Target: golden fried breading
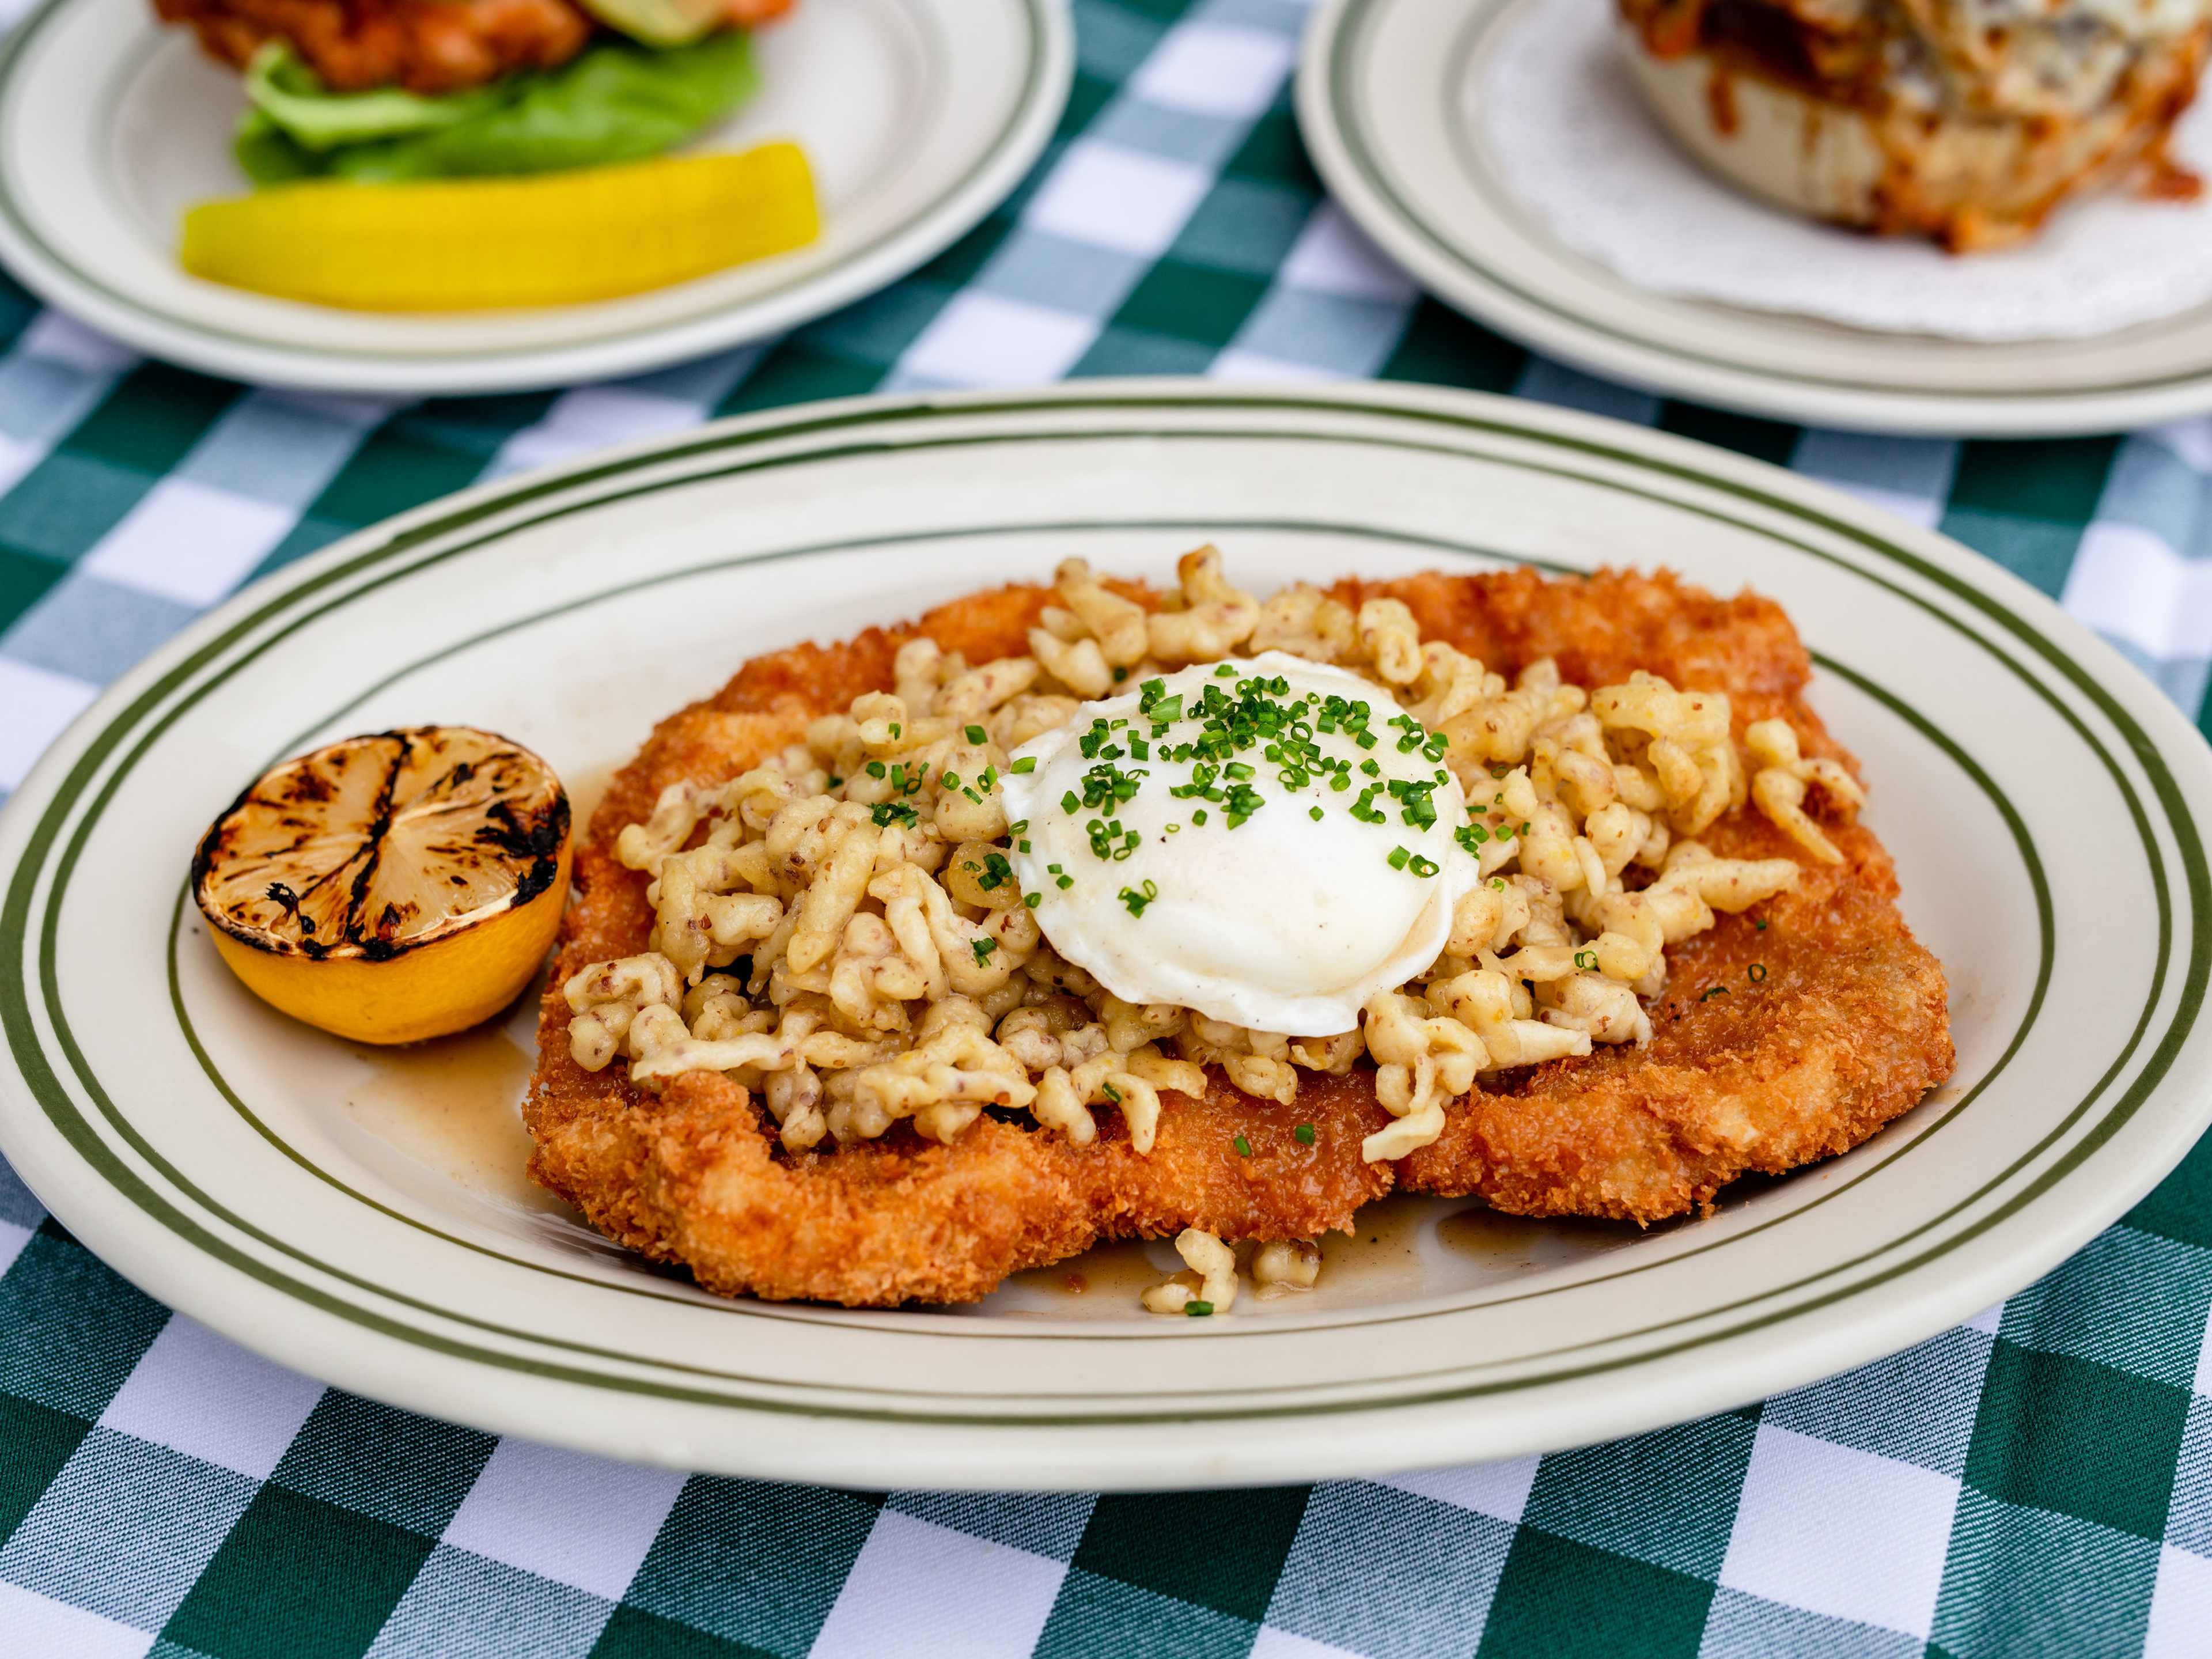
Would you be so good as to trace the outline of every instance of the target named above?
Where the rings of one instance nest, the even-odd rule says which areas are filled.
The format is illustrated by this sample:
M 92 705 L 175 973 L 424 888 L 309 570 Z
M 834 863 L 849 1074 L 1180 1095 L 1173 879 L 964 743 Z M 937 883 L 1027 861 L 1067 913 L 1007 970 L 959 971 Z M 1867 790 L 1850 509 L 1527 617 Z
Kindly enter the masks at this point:
M 615 860 L 614 839 L 678 780 L 721 781 L 801 738 L 809 720 L 890 684 L 896 647 L 920 633 L 977 663 L 1022 653 L 1047 591 L 1011 586 L 952 603 L 898 630 L 872 629 L 841 646 L 803 645 L 749 662 L 720 694 L 665 720 L 599 806 L 575 859 L 577 891 L 540 1025 L 540 1058 L 524 1115 L 538 1146 L 531 1173 L 628 1247 L 689 1268 L 708 1290 L 866 1305 L 975 1299 L 1016 1272 L 1068 1256 L 1099 1240 L 1202 1228 L 1228 1239 L 1302 1237 L 1349 1226 L 1355 1210 L 1391 1188 L 1480 1194 L 1506 1211 L 1654 1220 L 1697 1206 L 1746 1170 L 1778 1170 L 1854 1146 L 1949 1073 L 1951 1056 L 1941 969 L 1904 927 L 1888 858 L 1865 830 L 1827 821 L 1846 864 L 1807 866 L 1796 890 L 1715 930 L 1670 950 L 1670 992 L 1653 1008 L 1654 1041 L 1537 1066 L 1453 1107 L 1443 1139 L 1395 1167 L 1361 1161 L 1361 1139 L 1390 1122 L 1364 1066 L 1342 1079 L 1304 1072 L 1291 1107 L 1241 1095 L 1215 1072 L 1203 1101 L 1164 1090 L 1157 1142 L 1147 1157 L 1134 1153 L 1118 1114 L 1102 1114 L 1097 1143 L 1078 1149 L 1051 1131 L 984 1116 L 947 1146 L 922 1140 L 909 1127 L 825 1152 L 786 1152 L 742 1088 L 716 1073 L 690 1073 L 653 1095 L 613 1070 L 588 1073 L 570 1057 L 562 980 L 590 963 L 641 951 L 653 927 L 642 876 Z M 1780 608 L 1750 594 L 1719 600 L 1662 574 L 1551 582 L 1526 571 L 1340 585 L 1338 598 L 1397 597 L 1411 606 L 1425 636 L 1445 641 L 1505 673 L 1550 654 L 1570 681 L 1601 685 L 1644 667 L 1684 686 L 1725 690 L 1738 723 L 1786 716 L 1811 754 L 1849 761 L 1802 699 L 1808 659 Z M 1702 837 L 1721 856 L 1790 856 L 1791 845 L 1753 811 L 1738 809 Z
M 1747 1171 L 1776 1174 L 1857 1145 L 1950 1075 L 1954 1061 L 1942 969 L 1903 922 L 1892 860 L 1863 826 L 1827 819 L 1822 826 L 1845 858 L 1838 866 L 1803 860 L 1796 888 L 1668 951 L 1668 991 L 1651 1009 L 1654 1038 L 1647 1047 L 1601 1046 L 1588 1055 L 1510 1074 L 1501 1092 L 1478 1091 L 1450 1112 L 1443 1137 L 1400 1164 L 1402 1188 L 1444 1195 L 1474 1194 L 1515 1214 L 1607 1216 L 1648 1223 L 1708 1204 L 1720 1188 Z M 1761 719 L 1786 718 L 1805 751 L 1858 768 L 1801 697 L 1811 664 L 1781 608 L 1749 594 L 1723 602 L 1662 577 L 1602 575 L 1587 583 L 1544 583 L 1522 572 L 1477 583 L 1430 574 L 1375 588 L 1407 600 L 1423 629 L 1505 672 L 1550 654 L 1570 681 L 1596 686 L 1643 666 L 1680 685 L 1726 691 L 1738 733 Z M 1800 857 L 1795 844 L 1753 810 L 1735 810 L 1698 837 L 1720 858 Z
M 592 33 L 592 21 L 570 0 L 154 0 L 162 20 L 191 25 L 210 55 L 241 67 L 269 40 L 284 40 L 334 90 L 349 92 L 396 85 L 418 94 L 436 94 L 478 86 L 519 70 L 555 68 L 580 52 Z
M 592 18 L 572 0 L 154 0 L 163 21 L 191 26 L 211 56 L 240 67 L 268 40 L 283 40 L 335 91 L 351 92 L 394 86 L 426 95 L 470 89 L 516 71 L 556 68 L 578 54 L 594 32 Z M 793 0 L 726 0 L 729 23 L 744 28 L 770 21 L 788 9 Z

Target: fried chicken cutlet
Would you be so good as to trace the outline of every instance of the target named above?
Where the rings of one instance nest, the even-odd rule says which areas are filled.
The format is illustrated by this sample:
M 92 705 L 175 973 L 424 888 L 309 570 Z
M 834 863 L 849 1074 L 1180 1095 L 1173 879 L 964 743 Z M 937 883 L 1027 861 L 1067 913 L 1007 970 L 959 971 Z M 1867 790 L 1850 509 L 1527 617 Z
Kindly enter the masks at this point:
M 593 19 L 573 0 L 155 0 L 156 13 L 166 21 L 191 26 L 209 54 L 242 69 L 264 44 L 284 42 L 335 92 L 357 92 L 390 86 L 427 95 L 466 90 L 521 70 L 554 69 L 574 57 L 592 36 Z M 768 21 L 787 9 L 792 0 L 728 0 L 729 21 L 741 27 Z
M 1370 1065 L 1302 1073 L 1290 1102 L 1243 1092 L 1209 1065 L 1203 1093 L 1163 1087 L 1148 1152 L 1121 1112 L 1102 1112 L 1090 1142 L 990 1111 L 940 1144 L 900 1121 L 877 1138 L 793 1151 L 759 1097 L 720 1071 L 691 1070 L 643 1089 L 613 1069 L 586 1070 L 572 1052 L 577 1011 L 561 986 L 589 966 L 644 951 L 655 926 L 647 875 L 616 855 L 623 829 L 648 821 L 670 784 L 731 779 L 803 738 L 811 720 L 893 684 L 900 646 L 920 637 L 977 665 L 1024 653 L 1051 590 L 1015 586 L 951 603 L 906 626 L 757 658 L 714 696 L 665 720 L 597 809 L 575 859 L 578 891 L 541 1021 L 539 1064 L 525 1105 L 535 1177 L 629 1248 L 686 1267 L 710 1291 L 864 1305 L 974 1300 L 1013 1274 L 1110 1239 L 1202 1229 L 1226 1239 L 1304 1238 L 1349 1225 L 1356 1210 L 1391 1189 L 1480 1195 L 1503 1211 L 1654 1221 L 1707 1205 L 1729 1181 L 1844 1151 L 1912 1105 L 1952 1069 L 1942 972 L 1899 915 L 1891 862 L 1869 831 L 1826 810 L 1819 823 L 1842 860 L 1803 865 L 1795 887 L 1667 950 L 1667 989 L 1650 1006 L 1650 1039 L 1492 1074 L 1449 1105 L 1436 1139 L 1400 1160 L 1367 1161 L 1361 1143 L 1392 1125 Z M 1396 599 L 1422 630 L 1507 674 L 1547 656 L 1568 681 L 1596 686 L 1643 670 L 1729 696 L 1737 735 L 1761 719 L 1786 718 L 1808 754 L 1852 765 L 1802 698 L 1810 663 L 1780 608 L 1751 594 L 1720 600 L 1662 574 L 1553 580 L 1520 571 L 1340 585 L 1337 599 Z M 1788 858 L 1791 841 L 1759 812 L 1737 805 L 1700 836 L 1721 857 Z

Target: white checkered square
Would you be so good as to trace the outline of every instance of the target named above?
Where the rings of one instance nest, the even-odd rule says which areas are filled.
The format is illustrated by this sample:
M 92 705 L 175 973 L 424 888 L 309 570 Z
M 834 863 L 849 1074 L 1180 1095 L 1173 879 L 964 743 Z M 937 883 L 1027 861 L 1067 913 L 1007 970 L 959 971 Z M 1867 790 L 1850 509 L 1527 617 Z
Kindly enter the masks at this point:
M 1072 240 L 1152 258 L 1164 254 L 1212 185 L 1211 174 L 1203 168 L 1087 140 L 1073 143 L 1030 200 L 1023 217 L 1028 224 Z
M 810 1653 L 810 1659 L 876 1659 L 896 1653 L 902 1659 L 1025 1659 L 1036 1644 L 1067 1569 L 1063 1564 L 887 1510 L 874 1524 Z
M 618 1600 L 634 1577 L 684 1483 L 680 1474 L 510 1438 L 500 1442 L 445 1530 L 444 1543 L 612 1601 Z
M 1249 119 L 1266 109 L 1288 72 L 1295 56 L 1295 41 L 1283 35 L 1242 27 L 1190 23 L 1175 29 L 1142 65 L 1127 87 L 1137 96 L 1152 103 L 1214 115 Z
M 1206 369 L 1207 377 L 1225 381 L 1256 384 L 1318 383 L 1344 379 L 1340 373 L 1316 365 L 1293 362 L 1265 353 L 1231 346 L 1218 354 Z
M 2168 1544 L 2161 1548 L 2143 1650 L 2143 1659 L 2200 1659 L 2212 1645 L 2212 1561 Z
M 1249 1651 L 1249 1659 L 1364 1659 L 1353 1650 L 1267 1626 L 1260 1631 Z
M 1932 1621 L 1960 1483 L 1948 1476 L 1786 1430 L 1759 1427 L 1719 1582 L 1727 1587 L 1817 1613 L 1927 1638 Z
M 119 343 L 60 312 L 49 309 L 41 312 L 19 336 L 15 349 L 28 356 L 70 367 L 90 375 L 111 376 L 120 374 L 136 362 L 135 355 Z
M 33 1656 L 73 1659 L 141 1659 L 154 1644 L 155 1635 L 14 1585 L 0 1582 L 0 1650 L 32 1659 Z
M 2202 473 L 2212 473 L 2212 417 L 2200 416 L 2148 429 L 2142 435 L 2152 437 L 2164 445 L 2189 466 Z
M 582 388 L 559 398 L 540 421 L 519 431 L 506 443 L 486 475 L 495 477 L 564 461 L 590 452 L 681 431 L 699 424 L 708 411 L 700 405 L 629 387 L 605 386 Z
M 957 295 L 944 307 L 900 360 L 899 378 L 937 385 L 1035 385 L 1062 378 L 1095 339 L 1099 325 L 1091 319 L 971 289 Z
M 155 1338 L 100 1419 L 101 1426 L 161 1444 L 199 1460 L 260 1480 L 269 1478 L 325 1390 L 321 1383 L 259 1357 L 182 1315 L 175 1315 Z
M 30 325 L 0 363 L 0 493 L 12 489 L 57 442 L 88 415 L 111 387 L 118 371 L 112 366 L 96 363 L 88 367 L 82 359 L 98 355 L 82 349 L 87 340 L 100 342 L 66 323 L 49 325 L 49 312 Z
M 0 1275 L 3 1275 L 33 1236 L 32 1229 L 11 1221 L 0 1221 Z
M 1535 1479 L 1540 1459 L 1533 1456 L 1413 1472 L 1388 1477 L 1379 1483 L 1516 1525 L 1524 1512 Z
M 288 507 L 218 489 L 173 474 L 156 483 L 85 558 L 81 568 L 88 573 L 195 607 L 207 607 L 229 593 L 265 557 L 296 522 L 296 513 Z
M 2102 519 L 2086 526 L 2062 592 L 2061 603 L 2070 614 L 2092 627 L 2160 658 L 2212 657 L 2212 562 L 2186 560 L 2154 532 L 2128 523 Z
M 1295 287 L 1340 296 L 1395 302 L 1409 302 L 1418 292 L 1411 278 L 1376 248 L 1333 202 L 1325 202 L 1310 217 L 1278 271 L 1278 280 Z
M 97 687 L 0 656 L 0 708 L 7 710 L 7 718 L 0 720 L 0 790 L 12 791 L 21 784 L 41 753 L 97 696 Z
M 1821 480 L 1917 526 L 1934 526 L 1942 515 L 1958 459 L 1959 444 L 1947 440 L 1897 437 L 1813 428 L 1802 433 L 1790 464 L 1794 471 Z

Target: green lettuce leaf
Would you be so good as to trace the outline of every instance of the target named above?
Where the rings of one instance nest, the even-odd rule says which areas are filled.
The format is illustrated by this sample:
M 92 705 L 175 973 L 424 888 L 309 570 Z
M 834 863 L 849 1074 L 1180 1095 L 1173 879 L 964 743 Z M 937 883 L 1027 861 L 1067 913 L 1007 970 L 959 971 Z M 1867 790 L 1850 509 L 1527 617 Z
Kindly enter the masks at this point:
M 245 88 L 256 112 L 287 137 L 307 149 L 322 153 L 348 144 L 440 129 L 458 124 L 504 103 L 512 94 L 499 86 L 441 96 L 423 96 L 394 88 L 354 94 L 334 94 L 282 42 L 270 42 L 255 53 L 246 71 Z
M 439 177 L 512 174 L 555 171 L 643 159 L 671 149 L 735 110 L 757 91 L 760 81 L 745 33 L 728 29 L 685 47 L 656 50 L 627 43 L 599 44 L 556 70 L 517 76 L 492 88 L 459 96 L 489 101 L 436 125 L 319 149 L 301 141 L 290 119 L 258 101 L 242 123 L 234 144 L 237 160 L 250 178 L 263 185 L 319 175 L 381 182 Z M 327 103 L 384 94 L 322 94 Z M 416 104 L 443 102 L 398 93 Z

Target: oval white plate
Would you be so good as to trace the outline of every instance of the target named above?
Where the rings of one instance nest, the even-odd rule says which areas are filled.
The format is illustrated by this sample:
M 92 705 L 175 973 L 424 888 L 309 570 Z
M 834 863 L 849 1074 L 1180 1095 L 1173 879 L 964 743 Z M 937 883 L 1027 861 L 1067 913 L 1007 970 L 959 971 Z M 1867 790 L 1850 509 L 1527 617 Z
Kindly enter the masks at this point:
M 502 313 L 378 314 L 307 306 L 224 288 L 186 276 L 175 264 L 176 228 L 187 205 L 249 188 L 229 155 L 229 133 L 244 101 L 235 73 L 204 58 L 187 31 L 158 26 L 143 0 L 47 0 L 0 46 L 0 259 L 39 295 L 151 355 L 227 377 L 335 391 L 424 395 L 545 386 L 641 372 L 788 329 L 885 286 L 952 243 L 1012 190 L 1048 138 L 1071 85 L 1073 46 L 1066 0 L 844 0 L 808 4 L 757 36 L 763 92 L 695 148 L 740 149 L 770 138 L 796 137 L 814 163 L 823 214 L 823 234 L 811 246 L 663 290 L 587 305 Z
M 1439 298 L 1533 348 L 1597 373 L 1674 395 L 1806 423 L 1949 434 L 2019 435 L 2104 431 L 2149 424 L 2212 410 L 2212 306 L 2094 338 L 1990 343 L 1864 331 L 1813 319 L 1649 292 L 1566 246 L 1501 181 L 1475 102 L 1486 64 L 1516 12 L 1545 0 L 1327 0 L 1307 31 L 1297 90 L 1299 126 L 1320 173 L 1354 221 Z
M 0 1083 L 0 1146 L 65 1225 L 151 1293 L 273 1357 L 380 1399 L 495 1429 L 688 1467 L 822 1481 L 963 1487 L 1186 1486 L 1310 1478 L 1567 1446 L 1734 1406 L 1889 1352 L 1981 1310 L 2064 1257 L 2164 1175 L 2212 1117 L 2212 1036 L 2197 1018 L 2212 952 L 2200 818 L 2212 809 L 2212 754 L 2157 690 L 2037 594 L 1971 552 L 1784 473 L 1669 436 L 1520 403 L 1407 390 L 1244 394 L 1182 382 L 1127 382 L 998 398 L 865 401 L 791 410 L 459 496 L 342 543 L 246 592 L 117 685 L 55 746 L 0 819 L 0 1015 L 16 1066 Z M 1201 1323 L 1141 1315 L 1127 1278 L 1071 1297 L 1048 1271 L 969 1310 L 876 1312 L 719 1301 L 625 1256 L 518 1181 L 520 1053 L 497 1035 L 384 1060 L 287 1022 L 251 1000 L 222 969 L 184 902 L 185 861 L 201 827 L 271 759 L 337 734 L 423 720 L 465 720 L 511 732 L 586 793 L 659 718 L 759 651 L 850 632 L 1079 553 L 1104 568 L 1166 575 L 1178 550 L 1212 538 L 1247 582 L 1532 561 L 1553 569 L 1666 564 L 1718 591 L 1751 583 L 1788 605 L 1819 657 L 1815 704 L 1868 768 L 1872 821 L 1897 855 L 1909 920 L 1949 971 L 1960 1066 L 1954 1082 L 1852 1155 L 1726 1197 L 1715 1217 L 1650 1231 L 1481 1218 L 1477 1249 L 1432 1200 L 1376 1217 L 1374 1251 L 1296 1298 Z

